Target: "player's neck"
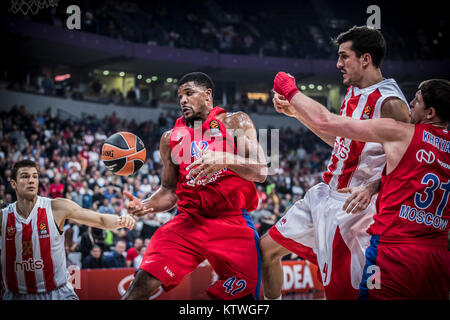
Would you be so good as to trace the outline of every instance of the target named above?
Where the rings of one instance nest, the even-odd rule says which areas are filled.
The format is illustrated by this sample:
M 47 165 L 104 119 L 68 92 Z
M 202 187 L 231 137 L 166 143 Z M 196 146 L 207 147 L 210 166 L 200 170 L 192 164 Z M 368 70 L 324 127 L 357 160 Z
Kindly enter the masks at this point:
M 212 106 L 211 106 L 209 107 L 197 117 L 193 119 L 186 120 L 186 123 L 188 127 L 196 128 L 195 127 L 196 123 L 200 123 L 200 127 L 206 120 L 209 116 L 212 109 Z
M 357 85 L 360 89 L 363 89 L 371 86 L 384 80 L 380 69 L 378 68 L 379 69 L 374 69 L 367 72 L 367 73 L 361 80 Z
M 26 219 L 30 214 L 37 201 L 37 197 L 32 198 L 34 199 L 28 199 L 22 198 L 18 199 L 16 205 L 16 209 L 19 215 Z
M 439 128 L 446 129 L 448 128 L 448 122 L 442 122 L 444 121 L 429 119 L 431 120 L 425 120 L 420 123 L 423 124 L 429 124 Z

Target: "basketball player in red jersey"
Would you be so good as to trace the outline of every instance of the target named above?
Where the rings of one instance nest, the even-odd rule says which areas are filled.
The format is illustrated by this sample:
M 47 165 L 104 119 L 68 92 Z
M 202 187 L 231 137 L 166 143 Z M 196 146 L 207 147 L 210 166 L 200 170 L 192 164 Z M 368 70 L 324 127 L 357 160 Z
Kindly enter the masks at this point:
M 5 300 L 21 299 L 30 300 L 73 300 L 78 298 L 68 280 L 69 276 L 66 267 L 66 258 L 64 244 L 64 237 L 61 231 L 67 218 L 93 227 L 112 230 L 124 227 L 131 229 L 135 226 L 135 219 L 128 214 L 120 217 L 109 214 L 102 214 L 82 208 L 73 201 L 63 198 L 51 199 L 38 196 L 39 175 L 35 162 L 28 160 L 23 160 L 14 164 L 10 182 L 17 195 L 17 201 L 4 208 L 0 217 L 0 233 L 2 237 L 1 258 L 2 277 L 6 288 L 3 298 Z
M 130 194 L 124 193 L 130 201 L 127 206 L 129 213 L 140 216 L 144 214 L 165 211 L 177 206 L 178 214 L 155 232 L 147 248 L 145 255 L 134 280 L 123 299 L 148 299 L 154 291 L 161 286 L 167 291 L 178 285 L 185 275 L 193 271 L 206 258 L 220 278 L 206 292 L 211 298 L 228 300 L 243 299 L 258 299 L 261 279 L 261 267 L 258 243 L 259 237 L 247 212 L 255 210 L 258 204 L 257 190 L 253 182 L 263 182 L 267 174 L 267 167 L 262 150 L 257 140 L 255 127 L 248 115 L 242 112 L 230 113 L 219 107 L 213 107 L 214 83 L 205 73 L 193 72 L 180 78 L 178 90 L 179 100 L 183 116 L 176 121 L 174 128 L 162 135 L 160 147 L 163 164 L 161 187 L 149 198 L 141 202 Z
M 383 171 L 380 190 L 377 201 L 377 212 L 368 231 L 371 236 L 370 245 L 365 252 L 366 260 L 363 277 L 360 284 L 359 299 L 448 299 L 450 272 L 450 256 L 447 248 L 450 214 L 449 198 L 450 192 L 450 135 L 448 131 L 450 116 L 450 81 L 438 79 L 427 80 L 420 84 L 415 98 L 410 102 L 412 125 L 390 119 L 357 120 L 332 114 L 324 106 L 300 93 L 297 89 L 294 78 L 282 72 L 277 74 L 274 83 L 274 90 L 289 100 L 288 105 L 276 95 L 273 100 L 277 111 L 293 116 L 324 134 L 342 136 L 361 141 L 382 143 L 386 156 L 386 165 Z
M 263 264 L 263 285 L 265 297 L 269 299 L 280 299 L 283 280 L 281 257 L 292 252 L 318 265 L 321 280 L 324 286 L 327 299 L 357 299 L 365 261 L 364 253 L 370 242 L 370 235 L 365 231 L 374 219 L 376 198 L 374 194 L 378 192 L 382 169 L 385 163 L 385 156 L 381 144 L 355 141 L 339 135 L 325 134 L 307 123 L 303 124 L 334 148 L 327 169 L 323 176 L 324 181 L 311 188 L 302 199 L 296 202 L 277 223 L 262 237 L 260 242 Z M 343 84 L 349 86 L 341 108 L 341 115 L 357 119 L 390 118 L 406 122 L 410 121 L 408 103 L 394 79 L 384 79 L 380 68 L 386 49 L 385 40 L 379 31 L 364 26 L 354 27 L 338 36 L 335 42 L 339 45 L 337 67 L 343 72 Z M 345 210 L 359 214 L 348 215 Z M 351 195 L 342 192 L 352 191 Z

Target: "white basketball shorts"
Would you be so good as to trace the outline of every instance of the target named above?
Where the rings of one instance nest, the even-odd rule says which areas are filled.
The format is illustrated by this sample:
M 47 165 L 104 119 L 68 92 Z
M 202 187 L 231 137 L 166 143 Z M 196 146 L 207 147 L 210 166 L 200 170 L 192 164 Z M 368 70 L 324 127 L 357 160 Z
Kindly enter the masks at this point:
M 310 189 L 302 200 L 297 201 L 275 225 L 270 229 L 269 233 L 274 240 L 284 247 L 304 258 L 318 265 L 321 279 L 326 291 L 327 299 L 357 299 L 359 288 L 365 263 L 364 253 L 370 243 L 370 235 L 365 231 L 373 221 L 373 216 L 376 211 L 375 207 L 376 197 L 372 198 L 370 205 L 362 212 L 355 214 L 349 214 L 342 210 L 343 204 L 350 194 L 333 191 L 326 183 L 319 183 Z

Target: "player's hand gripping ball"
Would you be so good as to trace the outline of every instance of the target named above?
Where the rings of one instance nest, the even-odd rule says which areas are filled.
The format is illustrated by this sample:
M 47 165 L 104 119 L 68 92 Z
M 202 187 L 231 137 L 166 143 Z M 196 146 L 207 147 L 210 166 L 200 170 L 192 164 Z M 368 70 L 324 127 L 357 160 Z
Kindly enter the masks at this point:
M 146 150 L 144 144 L 141 139 L 132 133 L 128 132 L 119 132 L 108 137 L 102 147 L 101 158 L 108 170 L 110 170 L 117 175 L 128 176 L 137 172 L 146 161 Z

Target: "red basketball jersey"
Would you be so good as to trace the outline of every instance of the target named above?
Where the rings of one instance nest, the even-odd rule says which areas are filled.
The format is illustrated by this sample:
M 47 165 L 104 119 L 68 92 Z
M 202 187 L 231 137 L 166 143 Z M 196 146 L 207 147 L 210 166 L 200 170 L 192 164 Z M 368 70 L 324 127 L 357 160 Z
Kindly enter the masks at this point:
M 234 142 L 221 121 L 216 118 L 219 114 L 227 112 L 219 107 L 214 107 L 208 117 L 199 128 L 191 128 L 187 126 L 183 116 L 176 121 L 170 140 L 172 159 L 179 167 L 178 181 L 176 191 L 178 199 L 178 212 L 195 213 L 211 217 L 223 215 L 242 215 L 242 210 L 252 211 L 256 209 L 258 204 L 258 198 L 256 188 L 253 182 L 247 180 L 225 167 L 213 175 L 211 182 L 203 185 L 205 178 L 198 181 L 197 186 L 193 184 L 193 178 L 187 179 L 188 172 L 185 168 L 201 156 L 202 152 L 208 150 L 237 154 Z
M 412 140 L 403 157 L 397 166 L 390 174 L 386 175 L 384 170 L 381 183 L 381 187 L 377 201 L 378 212 L 374 217 L 375 222 L 369 227 L 368 232 L 373 235 L 380 235 L 380 239 L 397 242 L 424 242 L 431 244 L 447 246 L 447 237 L 449 229 L 450 208 L 448 204 L 450 189 L 450 136 L 447 130 L 428 124 L 417 124 L 415 128 L 415 132 Z

